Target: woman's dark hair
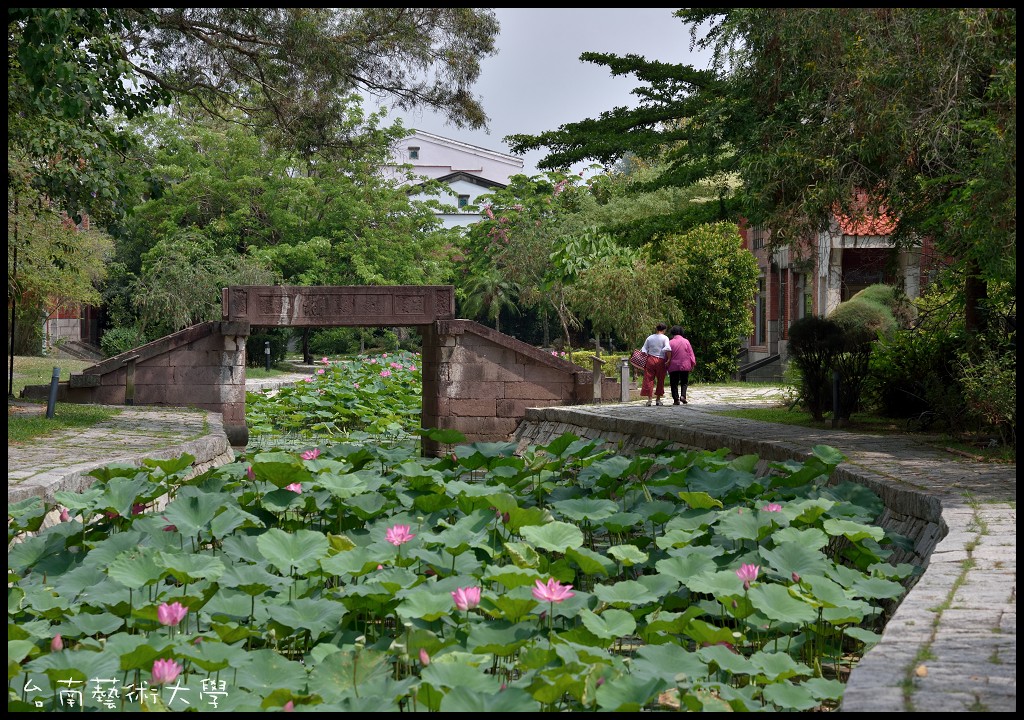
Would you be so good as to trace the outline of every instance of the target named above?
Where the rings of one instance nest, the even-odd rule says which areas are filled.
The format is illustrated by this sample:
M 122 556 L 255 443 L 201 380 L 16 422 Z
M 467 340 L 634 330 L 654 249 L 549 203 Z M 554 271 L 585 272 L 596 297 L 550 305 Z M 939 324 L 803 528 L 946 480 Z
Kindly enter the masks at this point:
M 680 336 L 684 335 L 682 326 L 674 325 L 668 333 L 672 336 Z
M 664 331 L 667 329 L 667 325 L 664 323 L 658 323 L 656 326 L 655 330 L 658 331 Z

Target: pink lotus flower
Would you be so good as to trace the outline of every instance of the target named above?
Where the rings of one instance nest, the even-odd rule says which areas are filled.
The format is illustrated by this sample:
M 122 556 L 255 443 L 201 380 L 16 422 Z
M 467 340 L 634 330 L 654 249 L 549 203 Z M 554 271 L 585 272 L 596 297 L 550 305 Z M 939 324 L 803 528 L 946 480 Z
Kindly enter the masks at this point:
M 546 584 L 537 578 L 532 593 L 537 600 L 554 603 L 560 603 L 576 594 L 571 591 L 572 585 L 563 585 L 554 578 L 550 578 Z
M 138 504 L 133 504 L 132 509 L 132 514 L 134 515 L 143 514 L 145 510 L 145 504 L 137 503 Z
M 430 657 L 424 647 L 419 650 L 419 656 L 421 663 L 424 667 L 428 666 L 430 663 Z
M 246 476 L 247 476 L 249 480 L 255 480 L 255 475 L 253 467 L 251 465 L 247 467 L 246 472 Z
M 290 700 L 282 707 L 282 712 L 294 712 L 294 702 Z
M 411 371 L 415 372 L 416 370 L 416 366 L 414 365 L 409 365 L 408 368 Z
M 377 362 L 378 361 L 374 358 L 373 358 L 369 360 L 370 365 L 371 364 L 376 364 Z
M 326 371 L 322 368 L 320 368 L 317 370 L 317 374 L 320 375 L 324 374 L 325 372 Z
M 749 590 L 750 584 L 751 582 L 755 581 L 759 573 L 760 568 L 758 565 L 748 564 L 743 564 L 736 572 L 737 576 L 743 581 L 744 590 Z
M 178 602 L 173 603 L 164 603 L 158 606 L 157 613 L 158 619 L 160 623 L 166 626 L 177 626 L 186 615 L 189 610 Z
M 387 529 L 385 535 L 385 539 L 390 543 L 396 546 L 399 546 L 411 540 L 415 535 L 410 533 L 410 525 L 396 525 Z
M 457 609 L 462 611 L 466 611 L 477 607 L 480 603 L 481 591 L 481 587 L 470 587 L 466 588 L 459 588 L 451 593 Z
M 154 685 L 162 685 L 170 683 L 177 679 L 184 668 L 172 659 L 159 659 L 154 662 L 152 670 L 152 681 Z
M 359 389 L 360 385 L 359 383 L 353 383 L 353 385 L 355 389 Z
M 321 362 L 325 364 L 329 364 L 330 362 L 328 358 L 326 357 L 322 357 L 321 360 Z
M 761 508 L 763 511 L 774 512 L 779 512 L 782 510 L 782 506 L 777 503 L 770 503 Z
M 303 452 L 301 456 L 303 460 L 313 460 L 317 458 L 320 454 L 319 448 L 316 448 Z
M 310 383 L 314 382 L 314 377 L 312 376 L 308 376 L 310 377 L 305 378 L 305 382 Z
M 386 358 L 388 357 L 387 353 L 383 353 L 382 356 L 382 358 Z
M 392 373 L 388 370 L 383 370 L 379 373 L 381 377 L 390 377 Z
M 56 634 L 51 641 L 51 651 L 58 652 L 64 649 L 64 645 L 61 634 Z
M 791 574 L 791 578 L 794 583 L 800 583 L 801 578 L 800 578 L 799 574 L 794 571 Z
M 289 490 L 295 493 L 300 494 L 302 493 L 302 487 L 301 483 L 293 483 L 288 485 L 287 485 L 285 489 Z
M 177 532 L 177 527 L 173 524 L 168 524 L 162 528 L 163 531 L 172 532 Z M 161 516 L 162 520 L 167 520 L 166 516 Z
M 398 369 L 402 369 L 402 365 L 401 364 L 396 362 L 393 362 L 388 365 L 393 368 Z
M 62 507 L 61 506 L 59 518 L 61 522 L 68 522 L 71 518 L 68 508 Z

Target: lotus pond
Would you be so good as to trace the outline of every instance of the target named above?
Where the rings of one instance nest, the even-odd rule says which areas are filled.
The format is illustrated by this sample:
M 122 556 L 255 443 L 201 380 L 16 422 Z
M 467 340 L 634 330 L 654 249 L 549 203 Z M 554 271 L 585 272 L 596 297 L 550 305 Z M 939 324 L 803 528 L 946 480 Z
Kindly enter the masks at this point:
M 54 509 L 34 499 L 9 507 L 9 710 L 336 711 L 817 711 L 837 708 L 850 664 L 877 639 L 885 607 L 900 598 L 913 566 L 887 562 L 893 548 L 905 542 L 871 523 L 883 507 L 865 487 L 828 481 L 841 455 L 822 445 L 806 463 L 760 464 L 757 457 L 659 448 L 627 456 L 569 434 L 519 451 L 513 443 L 465 443 L 453 432 L 423 431 L 448 449 L 441 458 L 423 458 L 415 447 L 348 441 L 297 450 L 262 449 L 188 480 L 192 457 L 98 470 L 92 487 L 81 493 L 60 493 Z M 44 527 L 43 516 L 56 508 L 62 521 Z

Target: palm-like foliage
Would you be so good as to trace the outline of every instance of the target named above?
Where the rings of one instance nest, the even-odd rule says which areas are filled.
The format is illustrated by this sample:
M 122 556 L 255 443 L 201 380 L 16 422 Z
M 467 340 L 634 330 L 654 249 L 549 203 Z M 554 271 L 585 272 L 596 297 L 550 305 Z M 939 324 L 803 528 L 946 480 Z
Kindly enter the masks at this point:
M 517 315 L 519 311 L 517 304 L 520 289 L 518 285 L 502 276 L 501 271 L 493 267 L 474 274 L 462 288 L 465 295 L 463 310 L 467 315 L 474 317 L 484 317 L 494 323 L 495 329 L 500 332 L 500 315 L 503 309 Z

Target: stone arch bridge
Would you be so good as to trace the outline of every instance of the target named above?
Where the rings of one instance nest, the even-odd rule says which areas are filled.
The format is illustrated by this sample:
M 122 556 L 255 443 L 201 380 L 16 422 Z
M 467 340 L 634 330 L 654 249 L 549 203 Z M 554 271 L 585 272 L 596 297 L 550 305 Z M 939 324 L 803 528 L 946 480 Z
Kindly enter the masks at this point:
M 454 286 L 233 286 L 222 290 L 222 320 L 199 324 L 100 362 L 60 383 L 57 399 L 68 402 L 199 407 L 221 413 L 230 444 L 243 448 L 249 440 L 245 417 L 245 342 L 253 327 L 329 327 L 356 326 L 415 327 L 422 337 L 422 427 L 460 430 L 469 442 L 506 440 L 516 428 L 528 407 L 581 404 L 619 397 L 619 383 L 480 324 L 454 317 Z M 35 386 L 24 394 L 46 396 L 47 387 Z M 437 454 L 439 447 L 425 440 L 424 454 Z

